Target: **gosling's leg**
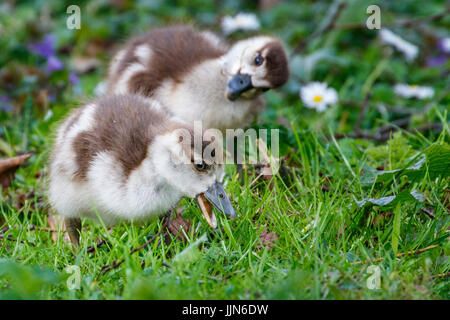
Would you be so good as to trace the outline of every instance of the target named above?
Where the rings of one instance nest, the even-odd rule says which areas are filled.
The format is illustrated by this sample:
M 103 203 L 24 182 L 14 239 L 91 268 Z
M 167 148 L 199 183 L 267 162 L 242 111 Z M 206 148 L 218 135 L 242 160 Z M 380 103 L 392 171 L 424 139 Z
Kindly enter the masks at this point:
M 79 246 L 79 242 L 81 229 L 81 222 L 80 218 L 64 218 L 64 222 L 70 239 L 73 245 L 77 247 Z

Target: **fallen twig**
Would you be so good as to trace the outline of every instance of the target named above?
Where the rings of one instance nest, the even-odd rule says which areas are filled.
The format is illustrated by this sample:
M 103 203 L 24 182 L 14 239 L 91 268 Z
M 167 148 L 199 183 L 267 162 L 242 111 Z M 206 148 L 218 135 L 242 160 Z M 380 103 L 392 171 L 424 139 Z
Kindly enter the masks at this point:
M 12 237 L 12 235 L 9 235 L 5 236 L 4 234 L 0 234 L 0 240 L 5 240 L 13 242 L 17 242 L 18 241 L 23 244 L 28 244 L 34 247 L 35 247 L 35 244 L 32 242 L 26 242 L 22 240 L 18 240 Z
M 53 231 L 48 228 L 44 227 L 40 227 L 33 225 L 27 226 L 29 227 L 24 228 L 21 226 L 11 225 L 13 226 L 4 226 L 4 227 L 0 229 L 0 232 L 5 232 L 11 229 L 25 230 L 30 231 L 40 231 L 47 232 L 51 232 Z
M 7 188 L 11 185 L 12 177 L 15 173 L 19 166 L 20 166 L 29 158 L 35 154 L 35 152 L 32 152 L 18 156 L 12 158 L 0 159 L 0 184 L 3 188 Z
M 136 252 L 141 250 L 147 246 L 160 236 L 161 232 L 165 232 L 165 230 L 172 217 L 173 211 L 172 210 L 170 214 L 169 215 L 164 217 L 164 221 L 162 226 L 158 232 L 150 239 L 146 242 L 140 246 L 135 248 L 130 252 L 130 256 Z M 120 261 L 114 260 L 111 264 L 103 266 L 100 270 L 100 272 L 99 276 L 106 273 L 111 270 L 118 268 L 124 261 L 125 263 L 125 259 L 118 260 Z
M 92 246 L 88 247 L 86 251 L 88 252 L 86 253 L 94 253 L 96 250 L 97 249 L 101 247 L 102 246 L 107 243 L 104 239 L 99 239 L 97 242 L 97 244 Z
M 441 278 L 448 277 L 450 276 L 450 272 L 445 272 L 447 273 L 436 274 L 438 275 L 432 275 L 431 277 L 432 279 Z
M 378 128 L 377 131 L 376 135 L 378 135 L 380 136 L 389 132 L 397 130 L 396 129 L 396 127 L 400 127 L 403 128 L 409 124 L 411 120 L 411 117 L 408 116 L 408 117 L 403 118 L 392 121 L 390 124 L 385 125 Z
M 421 249 L 409 251 L 408 252 L 400 253 L 396 254 L 395 257 L 398 258 L 402 257 L 406 255 L 410 255 L 419 254 L 429 250 L 441 246 L 438 244 L 434 244 L 436 245 L 431 245 L 427 247 Z M 356 265 L 367 264 L 371 263 L 380 262 L 384 260 L 384 257 L 380 257 L 382 258 L 375 258 L 375 259 L 359 261 L 352 263 L 352 265 Z
M 362 132 L 353 134 L 334 134 L 334 138 L 338 140 L 344 138 L 361 139 L 365 139 L 372 140 L 378 142 L 383 142 L 389 140 L 391 136 L 390 133 L 398 130 L 391 130 L 387 133 L 380 135 L 376 135 L 378 134 L 373 135 L 366 133 Z M 443 129 L 443 125 L 440 123 L 430 123 L 432 124 L 425 125 L 421 127 L 409 129 L 404 131 L 410 132 L 419 131 L 417 132 L 428 131 L 440 131 Z M 327 138 L 331 140 L 331 137 Z
M 435 219 L 433 218 L 435 218 L 435 214 L 430 210 L 429 210 L 426 208 L 422 208 L 421 211 L 425 213 L 425 214 L 431 218 Z

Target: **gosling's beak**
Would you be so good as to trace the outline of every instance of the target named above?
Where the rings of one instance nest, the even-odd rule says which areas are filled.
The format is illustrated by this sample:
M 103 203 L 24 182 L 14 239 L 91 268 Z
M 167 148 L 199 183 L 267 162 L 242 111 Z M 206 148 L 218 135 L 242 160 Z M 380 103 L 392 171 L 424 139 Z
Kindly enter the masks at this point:
M 228 81 L 227 88 L 227 98 L 232 101 L 236 100 L 242 93 L 249 90 L 253 88 L 251 80 L 251 76 L 247 74 L 241 74 L 239 73 L 235 75 Z
M 235 209 L 233 207 L 221 183 L 217 182 L 211 186 L 205 193 L 206 199 L 210 201 L 213 205 L 215 207 L 231 218 L 234 219 L 236 215 Z
M 236 212 L 228 198 L 226 193 L 221 183 L 215 182 L 206 192 L 201 194 L 196 197 L 196 199 L 199 205 L 203 215 L 207 221 L 210 226 L 215 229 L 217 226 L 217 221 L 212 209 L 210 203 L 215 207 L 233 219 L 236 215 Z

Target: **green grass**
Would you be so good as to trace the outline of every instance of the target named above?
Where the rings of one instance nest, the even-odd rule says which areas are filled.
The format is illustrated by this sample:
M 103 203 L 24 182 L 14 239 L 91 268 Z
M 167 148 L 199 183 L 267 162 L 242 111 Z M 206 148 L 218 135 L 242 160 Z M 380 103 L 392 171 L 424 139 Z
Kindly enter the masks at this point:
M 104 76 L 112 44 L 150 26 L 178 21 L 187 21 L 218 31 L 220 15 L 240 11 L 255 11 L 260 16 L 264 32 L 280 35 L 290 51 L 316 28 L 327 12 L 327 1 L 286 2 L 269 11 L 261 12 L 251 3 L 237 4 L 227 1 L 219 8 L 196 1 L 165 1 L 153 7 L 128 3 L 126 8 L 106 7 L 97 1 L 83 16 L 85 27 L 76 33 L 57 26 L 65 21 L 63 4 L 53 4 L 52 23 L 41 30 L 37 23 L 41 6 L 31 1 L 13 8 L 13 14 L 0 13 L 0 18 L 7 36 L 0 39 L 4 52 L 0 58 L 0 74 L 15 74 L 11 89 L 0 76 L 0 95 L 8 94 L 14 102 L 13 112 L 0 112 L 0 157 L 9 157 L 28 151 L 37 151 L 16 174 L 11 187 L 2 190 L 0 197 L 0 255 L 0 298 L 77 299 L 450 299 L 449 276 L 438 277 L 449 272 L 450 183 L 448 114 L 450 102 L 448 70 L 449 62 L 438 68 L 426 68 L 424 60 L 435 53 L 423 43 L 422 34 L 406 29 L 395 30 L 421 46 L 422 60 L 407 64 L 398 52 L 388 53 L 372 33 L 365 30 L 328 32 L 305 47 L 302 57 L 326 48 L 323 58 L 307 72 L 295 55 L 291 60 L 292 80 L 282 89 L 266 93 L 267 109 L 255 127 L 279 128 L 284 168 L 270 180 L 258 179 L 252 166 L 240 180 L 233 165 L 227 166 L 226 189 L 238 213 L 237 219 L 229 220 L 217 212 L 218 230 L 212 231 L 203 219 L 195 201 L 183 198 L 178 208 L 193 227 L 184 241 L 162 229 L 163 219 L 156 219 L 144 225 L 119 225 L 110 231 L 100 224 L 84 221 L 80 248 L 76 253 L 60 234 L 57 242 L 53 242 L 47 219 L 52 212 L 46 200 L 46 165 L 52 135 L 60 119 L 81 101 L 92 96 L 93 89 Z M 353 134 L 365 92 L 370 92 L 369 106 L 361 125 L 362 131 L 373 134 L 382 126 L 402 118 L 402 114 L 380 108 L 379 104 L 411 110 L 413 114 L 406 127 L 386 141 L 350 138 L 330 139 L 331 134 Z M 47 78 L 43 71 L 43 62 L 26 52 L 26 44 L 35 39 L 34 32 L 57 34 L 59 47 L 69 46 L 69 53 L 57 52 L 67 67 Z M 340 102 L 322 114 L 305 108 L 298 96 L 299 85 L 310 81 L 325 81 L 338 90 Z M 80 75 L 80 89 L 67 84 L 69 59 L 100 43 L 104 45 L 96 54 L 103 64 L 92 73 Z M 399 16 L 405 19 L 435 14 L 445 7 L 441 1 L 430 1 L 430 6 L 423 6 L 420 1 L 410 0 L 405 7 L 383 1 L 384 17 L 388 22 Z M 398 82 L 431 85 L 437 93 L 431 101 L 399 99 L 391 87 Z M 365 16 L 366 0 L 346 7 L 338 23 L 352 23 Z M 64 268 L 76 265 L 81 269 L 80 289 L 69 290 L 66 283 L 71 275 Z M 359 208 L 356 201 L 394 196 L 399 196 L 387 205 L 375 205 L 369 202 Z M 426 25 L 438 35 L 445 35 L 450 22 L 446 19 Z M 380 289 L 370 289 L 367 284 L 374 269 L 380 273 Z M 147 247 L 131 255 L 131 251 L 159 232 L 159 236 Z M 100 273 L 102 267 L 125 258 L 119 267 L 104 274 Z M 416 131 L 420 126 L 440 122 L 442 130 Z M 40 101 L 38 95 L 44 88 L 54 97 L 46 103 Z M 92 253 L 86 251 L 100 240 L 107 242 Z M 408 169 L 422 158 L 426 160 L 417 171 Z M 421 193 L 423 202 L 411 196 L 410 191 Z M 394 174 L 380 171 L 398 169 Z M 189 246 L 200 239 L 201 245 Z M 434 213 L 433 219 L 423 210 Z
M 19 262 L 14 268 L 7 269 L 3 285 L 3 297 L 19 297 L 99 299 L 134 298 L 244 299 L 265 298 L 283 299 L 300 298 L 323 299 L 359 298 L 410 299 L 449 298 L 449 284 L 447 279 L 433 279 L 433 275 L 449 272 L 448 212 L 442 200 L 449 187 L 448 180 L 431 181 L 426 177 L 419 183 L 428 203 L 432 203 L 436 218 L 432 219 L 420 212 L 421 204 L 401 202 L 392 211 L 380 210 L 375 207 L 363 210 L 355 209 L 355 201 L 367 197 L 379 198 L 387 191 L 384 187 L 381 192 L 376 186 L 362 186 L 359 173 L 354 177 L 343 165 L 343 154 L 336 147 L 334 160 L 322 161 L 328 152 L 317 135 L 310 135 L 311 141 L 299 144 L 293 162 L 300 167 L 293 170 L 292 178 L 275 176 L 271 181 L 259 181 L 249 188 L 256 175 L 246 177 L 247 183 L 241 184 L 234 176 L 234 168 L 229 168 L 226 188 L 236 203 L 238 219 L 231 221 L 218 214 L 219 228 L 213 232 L 204 221 L 194 201 L 183 200 L 179 208 L 184 208 L 183 216 L 191 221 L 194 228 L 187 236 L 187 244 L 169 233 L 165 240 L 160 237 L 144 249 L 130 256 L 129 252 L 160 230 L 162 223 L 159 219 L 143 226 L 123 225 L 114 228 L 111 233 L 101 225 L 84 221 L 80 250 L 73 255 L 71 246 L 62 240 L 62 235 L 55 244 L 47 230 L 26 230 L 31 226 L 47 228 L 46 217 L 48 210 L 42 198 L 45 187 L 42 179 L 33 180 L 34 171 L 43 166 L 37 158 L 35 166 L 20 170 L 15 184 L 23 193 L 38 190 L 37 194 L 26 200 L 19 210 L 4 202 L 1 212 L 6 225 L 16 226 L 3 234 L 16 241 L 2 241 L 0 255 Z M 42 266 L 56 274 L 45 288 L 40 285 L 21 288 L 22 277 L 14 281 L 15 274 L 36 272 L 28 270 L 28 265 Z M 69 276 L 62 270 L 71 265 L 80 266 L 82 278 L 80 290 L 68 290 L 63 279 Z M 379 267 L 381 272 L 381 289 L 369 290 L 365 284 L 370 275 L 365 269 L 372 264 Z M 271 250 L 261 245 L 260 236 L 263 228 L 278 235 Z M 419 254 L 394 258 L 395 253 L 421 249 L 435 244 L 440 246 Z M 206 240 L 200 248 L 190 249 L 189 254 L 178 257 L 188 245 L 206 234 Z M 126 260 L 120 267 L 105 274 L 99 274 L 102 267 L 122 258 Z M 86 248 L 95 244 L 99 236 L 108 242 L 93 253 L 87 253 Z M 346 159 L 351 163 L 365 163 L 356 154 Z M 380 262 L 357 264 L 353 262 L 382 258 Z M 393 234 L 395 228 L 399 232 L 394 245 Z M 389 211 L 393 214 L 380 220 Z M 330 191 L 322 191 L 325 185 Z M 5 288 L 6 282 L 13 283 Z

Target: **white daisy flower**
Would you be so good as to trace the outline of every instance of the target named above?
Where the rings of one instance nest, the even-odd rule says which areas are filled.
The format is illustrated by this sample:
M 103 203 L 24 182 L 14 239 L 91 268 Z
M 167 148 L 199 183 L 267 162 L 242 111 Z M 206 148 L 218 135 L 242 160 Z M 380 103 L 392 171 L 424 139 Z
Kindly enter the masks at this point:
M 446 37 L 448 38 L 444 38 L 439 42 L 439 46 L 444 53 L 450 53 L 450 37 Z
M 419 52 L 419 48 L 411 43 L 406 41 L 400 37 L 395 34 L 391 31 L 387 29 L 382 29 L 380 32 L 380 36 L 383 42 L 393 46 L 399 51 L 403 53 L 408 61 L 413 61 L 417 56 Z
M 407 98 L 414 98 L 423 99 L 432 98 L 434 95 L 434 89 L 430 87 L 414 85 L 404 84 L 397 84 L 394 86 L 394 90 L 397 95 Z
M 306 108 L 315 109 L 319 112 L 325 111 L 328 105 L 331 105 L 337 103 L 338 97 L 336 90 L 333 88 L 328 88 L 326 83 L 313 82 L 303 86 L 300 90 L 300 96 Z
M 246 30 L 250 31 L 255 30 L 259 30 L 260 26 L 259 20 L 255 14 L 247 13 L 238 13 L 235 17 L 225 16 L 222 20 L 222 29 L 225 35 L 228 35 L 238 30 Z

